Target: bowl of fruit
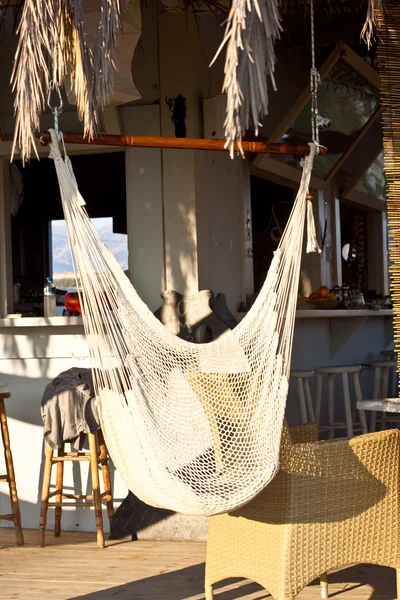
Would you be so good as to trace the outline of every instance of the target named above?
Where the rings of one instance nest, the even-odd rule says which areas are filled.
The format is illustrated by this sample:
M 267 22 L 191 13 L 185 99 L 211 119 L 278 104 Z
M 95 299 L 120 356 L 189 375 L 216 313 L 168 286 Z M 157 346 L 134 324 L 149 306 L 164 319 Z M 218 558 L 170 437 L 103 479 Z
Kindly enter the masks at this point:
M 309 296 L 306 300 L 308 303 L 314 305 L 318 309 L 333 309 L 337 308 L 340 303 L 336 293 L 334 291 L 330 291 L 326 286 L 320 286 L 317 291 L 309 295 Z

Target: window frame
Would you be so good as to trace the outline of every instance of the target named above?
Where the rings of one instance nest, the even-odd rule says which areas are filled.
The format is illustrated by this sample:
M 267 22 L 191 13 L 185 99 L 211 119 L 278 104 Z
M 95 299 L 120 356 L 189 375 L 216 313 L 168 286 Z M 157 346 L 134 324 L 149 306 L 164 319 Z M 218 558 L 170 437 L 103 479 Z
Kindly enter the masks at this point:
M 0 140 L 0 319 L 5 318 L 3 317 L 13 311 L 13 276 L 12 259 L 11 236 L 11 219 L 10 196 L 9 192 L 10 184 L 9 166 L 10 162 L 9 158 L 11 154 L 12 142 L 7 140 Z M 96 154 L 122 152 L 120 147 L 84 145 L 78 144 L 72 144 L 68 146 L 68 156 L 79 155 Z M 38 158 L 48 157 L 48 149 L 37 145 Z M 127 223 L 128 247 L 129 250 L 129 236 L 133 234 L 131 233 L 129 219 Z M 127 160 L 127 152 L 124 150 L 125 160 L 125 165 Z M 17 161 L 20 155 L 15 155 Z M 37 158 L 34 154 L 31 158 Z
M 335 48 L 324 62 L 319 70 L 322 83 L 339 60 L 343 60 L 348 66 L 357 72 L 371 85 L 380 90 L 380 75 L 346 44 L 342 42 L 337 44 Z M 349 156 L 354 150 L 361 139 L 367 132 L 383 109 L 379 105 L 362 128 L 359 133 L 328 174 L 326 178 L 321 178 L 312 175 L 312 184 L 315 189 L 325 189 Z M 269 138 L 268 142 L 279 142 L 290 126 L 300 114 L 310 100 L 311 96 L 310 86 L 307 85 L 291 108 L 277 126 Z M 297 181 L 299 170 L 292 166 L 282 163 L 266 155 L 257 154 L 253 162 L 254 166 L 274 173 L 279 173 L 290 180 Z M 274 163 L 279 164 L 277 168 Z

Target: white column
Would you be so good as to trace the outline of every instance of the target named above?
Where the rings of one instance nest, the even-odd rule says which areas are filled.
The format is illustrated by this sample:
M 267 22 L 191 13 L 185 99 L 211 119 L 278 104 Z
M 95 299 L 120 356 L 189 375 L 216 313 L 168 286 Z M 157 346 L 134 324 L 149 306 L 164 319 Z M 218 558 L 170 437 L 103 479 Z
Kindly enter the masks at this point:
M 140 296 L 154 312 L 162 303 L 160 295 L 165 288 L 163 224 L 162 185 L 162 170 L 161 153 L 160 149 L 136 148 L 128 148 L 126 152 L 126 190 L 129 276 Z M 136 135 L 160 135 L 159 107 L 155 105 L 148 106 L 123 107 L 119 110 L 124 133 Z
M 166 270 L 166 287 L 184 294 L 193 294 L 199 290 L 198 273 L 195 174 L 195 153 L 200 151 L 167 149 L 162 151 L 165 248 Z M 175 98 L 180 94 L 185 98 L 187 107 L 186 122 L 187 137 L 201 137 L 201 76 L 206 67 L 204 63 L 198 29 L 194 16 L 189 12 L 178 14 L 163 13 L 159 18 L 159 74 L 161 113 L 161 132 L 163 136 L 175 137 L 175 128 L 171 119 L 172 114 L 166 103 L 166 98 Z
M 244 190 L 249 188 L 244 162 L 240 157 L 232 161 L 226 153 L 192 150 L 182 151 L 168 149 L 162 151 L 162 165 L 166 288 L 185 294 L 192 294 L 201 289 L 210 289 L 215 293 L 224 293 L 227 297 L 229 307 L 233 313 L 252 286 L 246 284 L 245 253 L 245 223 Z M 202 100 L 209 94 L 215 71 L 210 71 L 208 57 L 218 46 L 213 29 L 209 38 L 201 35 L 201 28 L 193 14 L 189 12 L 184 14 L 163 13 L 159 18 L 159 78 L 161 110 L 161 135 L 175 137 L 175 130 L 171 112 L 165 101 L 166 97 L 174 98 L 180 93 L 186 100 L 186 137 L 203 137 L 202 116 Z M 218 33 L 222 37 L 223 29 Z

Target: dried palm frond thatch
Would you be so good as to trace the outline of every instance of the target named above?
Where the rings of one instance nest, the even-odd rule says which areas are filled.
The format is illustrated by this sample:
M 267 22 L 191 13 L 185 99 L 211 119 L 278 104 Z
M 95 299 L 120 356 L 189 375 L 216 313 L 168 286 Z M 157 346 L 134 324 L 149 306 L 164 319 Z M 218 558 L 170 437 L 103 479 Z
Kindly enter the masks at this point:
M 13 151 L 20 146 L 23 161 L 28 158 L 34 144 L 33 130 L 39 128 L 40 115 L 45 106 L 49 84 L 59 85 L 68 80 L 76 98 L 78 115 L 84 125 L 84 135 L 90 138 L 99 130 L 102 109 L 106 107 L 112 89 L 117 39 L 121 28 L 121 13 L 129 0 L 101 0 L 101 13 L 94 48 L 87 45 L 82 0 L 13 0 L 22 10 L 18 28 L 19 40 L 12 77 L 12 82 L 15 93 L 15 110 L 16 120 Z M 240 144 L 243 136 L 250 127 L 258 134 L 260 122 L 268 111 L 268 81 L 274 89 L 275 50 L 273 45 L 282 32 L 282 16 L 287 27 L 289 15 L 300 15 L 304 22 L 308 21 L 309 0 L 232 0 L 223 41 L 216 56 L 226 47 L 224 90 L 227 96 L 227 112 L 224 126 L 227 143 L 233 155 L 233 144 L 236 140 Z M 376 10 L 382 6 L 385 0 L 314 0 L 316 19 L 320 14 L 334 22 L 338 14 L 367 14 L 362 34 L 369 45 L 373 35 Z M 227 0 L 184 0 L 183 5 L 197 11 L 206 4 L 214 14 L 225 9 Z
M 362 39 L 366 42 L 369 47 L 374 36 L 375 29 L 377 24 L 377 11 L 381 11 L 383 6 L 383 0 L 369 0 L 366 20 L 363 27 L 361 35 Z
M 20 148 L 23 162 L 29 158 L 32 148 L 36 151 L 34 140 L 34 130 L 40 128 L 40 116 L 45 107 L 49 85 L 60 86 L 68 79 L 77 100 L 78 115 L 83 122 L 85 136 L 91 138 L 99 129 L 101 112 L 107 105 L 109 96 L 112 91 L 117 38 L 121 27 L 121 11 L 128 0 L 101 0 L 101 14 L 94 51 L 87 44 L 82 4 L 82 0 L 25 0 L 18 28 L 19 39 L 12 76 L 12 83 L 15 94 L 15 127 L 13 149 L 13 155 L 17 146 Z
M 238 141 L 240 150 L 242 137 L 247 129 L 252 127 L 257 135 L 260 119 L 268 112 L 268 75 L 275 88 L 274 76 L 275 60 L 274 42 L 279 36 L 281 29 L 280 17 L 278 10 L 278 0 L 233 0 L 227 23 L 223 41 L 214 59 L 218 56 L 225 46 L 226 50 L 223 90 L 227 95 L 227 104 L 226 119 L 224 124 L 226 141 L 232 157 L 234 150 L 234 142 Z
M 310 0 L 233 0 L 226 27 L 224 38 L 216 57 L 226 45 L 225 74 L 223 89 L 227 96 L 226 120 L 224 124 L 227 143 L 233 155 L 234 141 L 238 142 L 240 148 L 241 140 L 247 129 L 252 128 L 257 135 L 261 119 L 268 113 L 268 75 L 275 89 L 274 77 L 275 57 L 274 42 L 280 37 L 280 33 L 287 24 L 290 15 L 300 16 L 309 31 L 309 20 Z M 314 0 L 316 19 L 322 15 L 326 20 L 335 21 L 338 15 L 360 14 L 363 21 L 366 13 L 366 20 L 361 34 L 369 46 L 373 37 L 375 25 L 375 12 L 385 0 Z

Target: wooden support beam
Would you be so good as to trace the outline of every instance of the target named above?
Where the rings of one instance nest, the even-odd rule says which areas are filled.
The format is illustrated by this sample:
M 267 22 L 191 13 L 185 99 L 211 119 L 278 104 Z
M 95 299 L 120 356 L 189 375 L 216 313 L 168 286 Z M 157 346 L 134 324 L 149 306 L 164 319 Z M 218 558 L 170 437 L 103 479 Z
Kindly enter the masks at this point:
M 86 138 L 80 133 L 63 132 L 64 142 L 67 143 L 97 145 L 108 146 L 159 148 L 186 149 L 220 151 L 228 151 L 224 140 L 185 138 L 164 137 L 150 136 L 134 136 L 107 134 L 103 134 L 95 136 L 90 140 Z M 252 142 L 242 141 L 243 152 L 271 154 L 308 155 L 310 149 L 308 144 L 288 144 L 261 142 Z M 51 140 L 49 132 L 45 132 L 40 135 L 40 145 L 47 146 Z M 321 146 L 319 154 L 324 154 L 327 150 Z M 234 150 L 238 150 L 237 143 Z

